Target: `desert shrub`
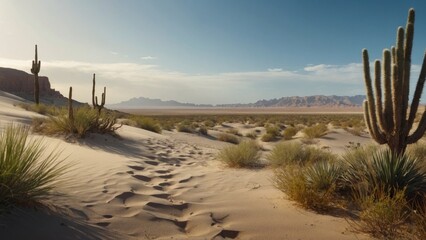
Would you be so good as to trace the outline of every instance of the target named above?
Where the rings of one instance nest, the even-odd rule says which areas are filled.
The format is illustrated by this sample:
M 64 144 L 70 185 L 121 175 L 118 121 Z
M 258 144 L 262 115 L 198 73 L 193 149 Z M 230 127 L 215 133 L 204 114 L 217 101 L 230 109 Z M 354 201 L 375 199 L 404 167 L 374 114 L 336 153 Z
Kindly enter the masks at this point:
M 283 135 L 282 133 L 284 139 L 287 140 L 293 139 L 291 138 L 296 135 L 298 131 L 299 130 L 294 127 L 288 127 L 283 131 Z
M 266 134 L 262 135 L 261 140 L 264 142 L 269 142 L 274 141 L 276 140 L 276 136 L 272 134 L 268 133 L 264 133 Z
M 416 159 L 412 158 L 407 155 L 398 156 L 392 153 L 389 149 L 376 151 L 371 157 L 358 158 L 356 162 L 355 158 L 348 159 L 344 156 L 346 167 L 345 175 L 343 177 L 346 184 L 356 192 L 365 192 L 366 194 L 375 195 L 377 190 L 383 191 L 391 197 L 395 195 L 398 191 L 404 191 L 408 200 L 416 202 L 419 201 L 424 201 L 424 197 L 426 194 L 426 173 L 421 171 Z
M 45 104 L 43 104 L 39 103 L 41 104 L 20 104 L 19 106 L 28 111 L 30 111 L 38 113 L 42 115 L 56 115 L 61 111 L 53 105 L 51 106 Z
M 254 167 L 259 165 L 260 154 L 259 153 L 259 147 L 255 141 L 244 141 L 237 145 L 227 147 L 223 149 L 219 153 L 219 159 L 225 163 L 230 167 L 238 167 L 236 168 L 245 167 Z
M 323 161 L 335 161 L 337 157 L 330 152 L 312 147 L 308 146 L 304 146 L 297 142 L 280 142 L 273 148 L 267 158 L 273 166 L 278 166 L 294 164 L 301 165 Z
M 322 210 L 331 207 L 334 197 L 336 187 L 335 182 L 340 177 L 341 171 L 339 167 L 333 163 L 322 161 L 306 167 L 291 165 L 279 168 L 275 170 L 275 175 L 273 180 L 276 187 L 287 195 L 291 199 L 302 205 L 303 207 L 318 210 Z
M 161 133 L 162 131 L 161 127 L 160 126 L 156 121 L 151 118 L 145 117 L 136 117 L 138 118 L 134 118 L 134 119 L 136 126 L 136 127 L 144 129 L 152 132 Z
M 409 145 L 407 149 L 407 153 L 410 157 L 415 158 L 422 169 L 423 172 L 426 172 L 426 146 L 425 142 L 417 142 L 417 143 Z
M 208 136 L 208 130 L 206 126 L 202 125 L 201 125 L 198 130 L 199 133 L 206 136 L 207 134 Z
M 177 131 L 180 132 L 192 133 L 196 131 L 195 130 L 192 126 L 190 122 L 185 120 L 185 121 L 182 122 L 177 125 Z
M 228 143 L 238 144 L 239 142 L 239 138 L 237 136 L 225 133 L 220 133 L 217 138 L 219 141 L 230 142 Z
M 360 204 L 360 213 L 359 215 L 360 221 L 355 224 L 356 229 L 365 232 L 369 233 L 376 237 L 386 239 L 401 239 L 403 226 L 409 215 L 407 202 L 405 198 L 405 194 L 402 190 L 398 191 L 391 195 L 385 191 L 378 190 L 376 195 L 361 195 L 357 197 L 357 203 Z
M 267 134 L 270 134 L 277 137 L 281 136 L 281 131 L 279 127 L 280 126 L 274 125 L 267 125 L 265 128 Z
M 207 128 L 211 128 L 215 126 L 216 125 L 214 121 L 210 120 L 206 120 L 205 122 L 204 120 L 204 126 L 209 127 Z
M 230 134 L 232 134 L 238 136 L 242 136 L 242 134 L 237 130 L 239 129 L 232 128 L 230 130 L 229 128 L 226 132 Z
M 319 138 L 327 134 L 328 129 L 326 125 L 324 124 L 318 124 L 313 126 L 303 129 L 303 131 L 304 133 L 306 138 L 311 139 L 315 138 Z
M 115 131 L 118 127 L 116 127 L 117 119 L 114 113 L 103 112 L 99 115 L 97 111 L 89 107 L 81 107 L 74 109 L 74 122 L 69 119 L 67 114 L 62 113 L 57 116 L 51 116 L 45 119 L 37 118 L 33 120 L 33 130 L 36 132 L 52 135 L 51 134 L 65 133 L 66 134 L 74 134 L 79 137 L 85 137 L 87 133 L 91 132 L 96 133 L 110 133 Z
M 257 137 L 257 133 L 254 131 L 248 133 L 247 132 L 245 136 L 251 139 L 256 139 Z
M 11 206 L 21 204 L 27 205 L 36 202 L 45 198 L 50 194 L 51 190 L 55 188 L 58 180 L 65 172 L 68 166 L 63 164 L 63 160 L 58 160 L 61 152 L 55 151 L 47 153 L 44 144 L 39 140 L 29 140 L 28 135 L 29 129 L 22 126 L 8 126 L 0 135 L 0 212 L 5 209 Z

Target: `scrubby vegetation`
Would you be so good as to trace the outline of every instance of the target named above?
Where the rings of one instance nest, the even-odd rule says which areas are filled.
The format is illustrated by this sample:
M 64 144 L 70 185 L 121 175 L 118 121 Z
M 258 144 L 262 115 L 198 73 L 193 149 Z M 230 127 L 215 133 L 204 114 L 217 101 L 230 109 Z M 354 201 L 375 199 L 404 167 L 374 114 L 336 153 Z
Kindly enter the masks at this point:
M 133 117 L 132 119 L 134 122 L 136 127 L 144 129 L 150 131 L 158 133 L 161 133 L 162 131 L 161 127 L 160 126 L 154 119 L 146 117 L 139 116 L 137 117 Z
M 259 146 L 253 141 L 244 141 L 237 145 L 227 147 L 221 150 L 218 156 L 219 159 L 230 167 L 234 167 L 238 168 L 245 167 L 255 167 L 259 165 L 260 156 L 259 151 Z
M 218 140 L 221 141 L 227 142 L 235 144 L 238 144 L 240 141 L 238 137 L 234 135 L 225 133 L 220 133 L 217 137 Z
M 305 135 L 306 138 L 310 139 L 319 138 L 327 134 L 328 129 L 326 125 L 322 123 L 321 123 L 314 125 L 315 126 L 308 127 L 302 130 Z
M 60 156 L 60 152 L 56 151 L 47 153 L 44 144 L 39 140 L 29 140 L 28 137 L 29 128 L 21 126 L 8 126 L 0 135 L 0 213 L 5 210 L 15 205 L 31 205 L 47 197 L 56 186 L 58 179 L 64 174 L 68 167 L 67 165 L 63 164 L 63 160 L 59 160 Z
M 282 135 L 285 140 L 289 140 L 293 138 L 297 133 L 299 130 L 295 127 L 290 127 L 292 126 L 288 127 L 284 130 Z

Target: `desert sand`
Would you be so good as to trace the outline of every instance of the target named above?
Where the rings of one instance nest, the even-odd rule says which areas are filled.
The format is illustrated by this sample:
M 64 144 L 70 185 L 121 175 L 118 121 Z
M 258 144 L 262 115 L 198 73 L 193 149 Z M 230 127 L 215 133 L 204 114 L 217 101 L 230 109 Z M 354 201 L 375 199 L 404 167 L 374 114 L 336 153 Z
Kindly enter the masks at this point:
M 0 216 L 0 239 L 370 239 L 366 235 L 351 231 L 350 224 L 342 213 L 324 215 L 300 208 L 274 187 L 271 181 L 273 170 L 269 168 L 255 169 L 229 169 L 216 159 L 217 152 L 229 144 L 193 134 L 163 131 L 163 135 L 128 126 L 124 126 L 117 130 L 118 137 L 94 134 L 77 141 L 59 137 L 55 138 L 33 135 L 34 138 L 43 138 L 48 150 L 59 149 L 63 151 L 61 156 L 74 166 L 59 184 L 51 198 L 45 200 L 44 206 L 15 209 L 9 213 Z M 15 105 L 23 100 L 2 92 L 0 98 L 0 122 L 2 127 L 13 122 L 28 124 L 36 114 L 24 110 Z M 338 153 L 342 153 L 349 141 L 364 143 L 372 141 L 367 137 L 356 137 L 342 130 L 335 130 L 319 140 L 318 146 L 326 146 Z

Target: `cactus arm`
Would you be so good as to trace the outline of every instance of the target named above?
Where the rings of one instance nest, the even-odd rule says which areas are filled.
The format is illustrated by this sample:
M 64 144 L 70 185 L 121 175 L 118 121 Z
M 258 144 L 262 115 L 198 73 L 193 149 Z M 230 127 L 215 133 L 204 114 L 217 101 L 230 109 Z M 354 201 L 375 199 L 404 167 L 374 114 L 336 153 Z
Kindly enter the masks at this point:
M 393 123 L 392 118 L 393 114 L 392 101 L 391 78 L 391 54 L 389 50 L 385 49 L 383 52 L 383 70 L 384 78 L 383 76 L 384 94 L 384 109 L 383 118 L 385 118 L 385 130 L 386 132 L 390 132 L 393 128 Z
M 69 121 L 70 123 L 72 128 L 74 129 L 74 119 L 73 110 L 72 93 L 72 87 L 70 87 L 69 90 L 68 107 L 68 115 Z
M 106 93 L 106 87 L 104 87 L 104 93 L 102 95 L 102 99 L 101 106 L 103 107 L 105 105 Z
M 426 78 L 426 53 L 425 53 L 420 73 L 413 99 L 411 106 L 409 120 L 408 118 L 407 125 L 405 131 L 407 135 L 408 135 L 412 127 L 416 114 L 424 86 L 424 85 Z M 418 125 L 418 127 L 413 133 L 413 134 L 407 137 L 407 143 L 410 144 L 415 142 L 419 140 L 423 135 L 426 129 L 426 109 L 425 109 L 422 115 L 422 117 Z
M 92 95 L 92 104 L 94 109 L 96 105 L 95 104 L 95 83 L 96 85 L 95 78 L 95 74 L 93 74 L 93 80 Z
M 385 124 L 383 116 L 382 101 L 381 79 L 381 66 L 380 61 L 376 60 L 375 63 L 375 79 L 374 83 L 375 93 L 375 103 L 376 113 L 377 123 L 381 132 L 385 132 Z

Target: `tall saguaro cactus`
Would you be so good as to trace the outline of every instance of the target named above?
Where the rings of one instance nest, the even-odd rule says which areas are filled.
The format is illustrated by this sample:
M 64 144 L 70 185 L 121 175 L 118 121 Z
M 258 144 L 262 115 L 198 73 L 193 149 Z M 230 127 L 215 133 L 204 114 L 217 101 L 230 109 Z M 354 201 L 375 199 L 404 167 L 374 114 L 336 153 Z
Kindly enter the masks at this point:
M 37 45 L 35 45 L 35 60 L 32 61 L 32 66 L 31 71 L 34 75 L 34 94 L 35 102 L 38 106 L 39 102 L 39 85 L 38 74 L 40 70 L 41 65 L 41 61 L 38 60 Z
M 363 54 L 364 76 L 367 94 L 367 99 L 364 103 L 364 115 L 366 124 L 373 139 L 380 144 L 387 144 L 391 151 L 399 155 L 404 153 L 408 144 L 415 143 L 422 137 L 426 130 L 426 110 L 424 111 L 416 129 L 411 132 L 418 108 L 424 85 L 426 76 L 426 54 L 424 57 L 423 62 L 410 108 L 408 113 L 409 103 L 409 89 L 412 47 L 413 43 L 415 10 L 410 8 L 406 28 L 399 27 L 397 31 L 397 36 L 396 47 L 383 50 L 383 67 L 381 67 L 381 62 L 377 59 L 374 64 L 374 93 L 370 74 L 369 59 L 367 50 L 363 48 Z M 382 95 L 381 81 L 382 76 L 384 91 Z
M 104 92 L 102 94 L 101 104 L 98 104 L 98 99 L 96 95 L 95 97 L 95 87 L 96 83 L 95 78 L 95 74 L 93 74 L 93 80 L 92 97 L 92 104 L 94 109 L 98 109 L 98 113 L 99 115 L 101 111 L 105 104 L 106 92 L 106 87 L 104 87 Z

